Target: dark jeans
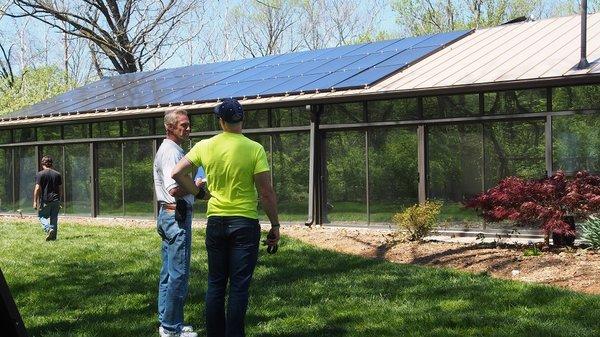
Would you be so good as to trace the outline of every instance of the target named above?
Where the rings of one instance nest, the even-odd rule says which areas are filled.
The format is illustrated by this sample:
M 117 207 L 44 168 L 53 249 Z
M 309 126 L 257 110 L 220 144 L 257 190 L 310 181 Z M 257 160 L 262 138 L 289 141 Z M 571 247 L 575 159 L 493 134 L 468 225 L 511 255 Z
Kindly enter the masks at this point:
M 260 236 L 260 227 L 257 219 L 253 219 L 236 216 L 232 217 L 212 216 L 208 218 L 206 234 L 206 247 L 208 255 L 208 286 L 206 296 L 206 324 L 208 337 L 245 337 L 244 326 L 244 321 L 248 303 L 249 287 L 257 261 Z M 225 295 L 228 281 L 229 283 L 227 314 L 225 316 Z

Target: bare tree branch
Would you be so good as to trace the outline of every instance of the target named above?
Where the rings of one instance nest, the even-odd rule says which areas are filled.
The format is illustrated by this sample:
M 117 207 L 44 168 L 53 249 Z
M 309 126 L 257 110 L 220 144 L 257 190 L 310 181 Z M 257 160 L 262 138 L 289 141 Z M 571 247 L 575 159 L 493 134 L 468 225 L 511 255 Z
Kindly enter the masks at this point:
M 12 0 L 18 10 L 14 10 L 6 14 L 14 18 L 27 17 L 32 17 L 57 30 L 66 34 L 90 41 L 98 47 L 97 51 L 112 64 L 112 70 L 122 73 L 139 71 L 154 57 L 160 54 L 160 50 L 168 46 L 171 39 L 177 40 L 186 39 L 177 33 L 177 29 L 188 15 L 192 13 L 199 2 L 191 0 L 127 0 L 123 1 L 113 0 L 84 0 L 80 2 L 69 2 L 61 9 L 55 2 L 46 0 Z M 99 61 L 96 54 L 96 62 L 101 62 Z

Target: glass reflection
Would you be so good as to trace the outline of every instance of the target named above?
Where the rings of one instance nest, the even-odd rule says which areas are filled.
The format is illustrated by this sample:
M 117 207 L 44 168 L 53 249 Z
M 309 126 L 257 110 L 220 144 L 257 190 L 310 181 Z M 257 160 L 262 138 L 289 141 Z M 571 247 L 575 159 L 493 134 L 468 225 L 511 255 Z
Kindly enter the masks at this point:
M 552 97 L 552 107 L 553 111 L 573 110 L 590 109 L 600 109 L 600 85 L 590 85 L 586 86 L 578 86 L 553 88 Z
M 547 90 L 544 88 L 540 89 L 516 90 L 498 92 L 484 93 L 484 109 L 486 114 L 517 114 L 524 113 L 543 112 L 547 110 Z
M 91 178 L 89 144 L 70 144 L 65 146 L 64 182 L 65 186 L 64 207 L 63 211 L 68 214 L 87 215 L 91 215 L 91 203 L 90 194 Z
M 0 212 L 8 212 L 14 210 L 13 199 L 13 166 L 12 149 L 6 148 L 0 148 Z
M 329 221 L 362 224 L 366 224 L 367 220 L 366 197 L 365 145 L 365 132 L 349 131 L 333 132 L 326 134 L 326 169 L 325 178 L 326 184 L 327 216 Z
M 482 129 L 482 124 L 461 124 L 459 125 L 450 125 L 432 126 L 428 128 L 427 140 L 428 166 L 428 198 L 444 200 L 445 204 L 442 212 L 441 219 L 450 221 L 463 220 L 478 220 L 476 213 L 462 208 L 461 202 L 482 191 L 483 144 Z
M 124 166 L 123 170 L 124 176 L 124 214 L 127 216 L 146 216 L 153 217 L 154 207 L 153 160 L 154 158 L 152 140 L 145 140 L 143 141 L 132 141 L 124 143 L 124 151 L 127 155 L 127 160 L 124 161 Z
M 499 122 L 485 125 L 485 190 L 498 184 L 499 181 L 509 176 L 515 176 L 528 179 L 537 179 L 542 178 L 546 175 L 545 160 L 545 121 L 529 121 L 525 122 Z
M 31 146 L 27 146 L 25 147 L 19 147 L 15 149 L 15 171 L 17 180 L 15 182 L 15 189 L 17 193 L 16 198 L 16 207 L 24 213 L 31 214 L 35 213 L 35 211 L 32 207 L 33 203 L 32 199 L 35 182 L 35 174 L 37 173 L 38 169 L 35 147 Z
M 418 203 L 418 150 L 416 129 L 392 128 L 394 129 L 385 129 L 369 130 L 369 178 L 370 222 L 390 222 L 393 215 L 406 207 Z
M 272 136 L 273 145 L 272 160 L 273 183 L 278 199 L 279 218 L 284 221 L 301 221 L 306 220 L 308 209 L 308 191 L 309 169 L 309 133 L 300 133 L 298 134 L 278 134 Z
M 553 170 L 563 170 L 569 172 L 574 172 L 582 170 L 586 170 L 592 172 L 600 173 L 600 113 L 586 115 L 562 116 L 556 116 L 552 118 L 553 134 L 553 157 L 554 161 L 553 166 Z
M 100 215 L 123 215 L 123 196 L 122 165 L 122 142 L 104 142 L 98 144 L 97 151 L 98 163 L 97 161 L 98 181 L 99 209 L 98 211 Z

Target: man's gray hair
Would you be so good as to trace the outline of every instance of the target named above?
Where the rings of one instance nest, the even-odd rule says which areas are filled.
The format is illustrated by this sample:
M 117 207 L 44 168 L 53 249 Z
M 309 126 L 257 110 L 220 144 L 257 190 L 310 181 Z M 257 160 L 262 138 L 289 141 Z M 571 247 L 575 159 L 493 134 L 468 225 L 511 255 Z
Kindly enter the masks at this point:
M 177 118 L 178 115 L 183 115 L 187 116 L 188 114 L 187 110 L 181 109 L 173 109 L 175 110 L 170 110 L 165 112 L 164 119 L 164 123 L 166 128 L 166 125 L 176 125 L 178 119 Z

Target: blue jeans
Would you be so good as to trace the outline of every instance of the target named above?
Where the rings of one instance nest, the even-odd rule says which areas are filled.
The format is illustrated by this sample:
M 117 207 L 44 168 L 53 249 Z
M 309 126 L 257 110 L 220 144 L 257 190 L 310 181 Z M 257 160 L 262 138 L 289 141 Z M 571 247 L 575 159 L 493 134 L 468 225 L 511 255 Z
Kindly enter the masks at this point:
M 53 201 L 48 203 L 42 203 L 42 207 L 38 212 L 38 216 L 43 228 L 46 233 L 52 228 L 55 232 L 55 236 L 57 232 L 57 223 L 60 206 L 60 201 Z
M 253 219 L 242 217 L 230 217 L 212 216 L 208 218 L 206 233 L 206 247 L 208 255 L 208 286 L 206 296 L 206 325 L 208 337 L 240 337 L 245 336 L 244 327 L 244 321 L 248 304 L 249 287 L 257 261 L 260 236 L 260 227 L 257 219 Z M 229 283 L 227 314 L 225 316 L 225 294 L 228 281 Z
M 170 210 L 161 209 L 158 216 L 157 223 L 157 230 L 162 239 L 161 255 L 162 257 L 162 267 L 160 273 L 158 299 L 158 316 L 161 326 L 168 331 L 179 333 L 181 331 L 183 323 L 183 310 L 188 291 L 190 267 L 191 245 L 191 228 L 192 210 L 190 206 L 185 219 L 182 223 L 175 220 L 175 212 Z

